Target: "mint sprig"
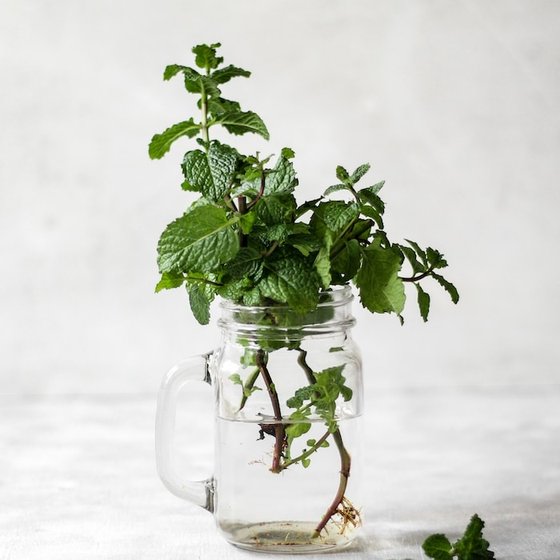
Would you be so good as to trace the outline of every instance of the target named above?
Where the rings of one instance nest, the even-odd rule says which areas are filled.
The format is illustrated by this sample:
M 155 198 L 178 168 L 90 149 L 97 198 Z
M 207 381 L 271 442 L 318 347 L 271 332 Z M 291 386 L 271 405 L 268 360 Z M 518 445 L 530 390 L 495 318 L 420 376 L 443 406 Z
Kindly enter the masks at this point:
M 495 557 L 494 552 L 489 549 L 489 543 L 483 536 L 484 521 L 475 513 L 471 519 L 467 527 L 463 536 L 453 544 L 444 534 L 436 534 L 432 535 L 425 540 L 422 547 L 427 556 L 435 560 L 493 560 Z

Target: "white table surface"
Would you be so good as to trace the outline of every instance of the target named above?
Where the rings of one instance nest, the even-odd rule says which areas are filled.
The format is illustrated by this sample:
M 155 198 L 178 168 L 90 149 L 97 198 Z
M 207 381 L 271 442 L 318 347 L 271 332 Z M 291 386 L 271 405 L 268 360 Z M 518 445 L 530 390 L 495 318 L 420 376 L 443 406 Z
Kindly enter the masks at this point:
M 362 538 L 354 547 L 322 558 L 399 560 L 424 558 L 420 544 L 432 532 L 445 532 L 456 538 L 475 511 L 487 522 L 486 535 L 499 559 L 560 560 L 560 385 L 547 386 L 381 389 L 371 389 L 368 394 L 366 484 L 365 504 L 367 519 Z M 158 559 L 166 560 L 266 558 L 225 544 L 215 532 L 211 515 L 169 494 L 156 476 L 153 451 L 154 395 L 118 395 L 86 396 L 0 396 L 0 560 Z

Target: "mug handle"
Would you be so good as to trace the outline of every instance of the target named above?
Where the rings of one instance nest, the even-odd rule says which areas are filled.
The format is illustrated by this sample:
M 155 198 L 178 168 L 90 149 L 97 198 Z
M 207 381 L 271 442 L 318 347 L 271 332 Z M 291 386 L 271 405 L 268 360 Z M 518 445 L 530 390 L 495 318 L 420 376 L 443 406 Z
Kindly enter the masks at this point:
M 203 355 L 194 356 L 183 361 L 172 368 L 163 379 L 158 396 L 156 416 L 156 428 L 155 439 L 157 470 L 160 478 L 169 491 L 180 498 L 190 501 L 213 513 L 214 503 L 214 482 L 212 477 L 204 480 L 194 481 L 186 480 L 179 475 L 173 460 L 172 447 L 175 429 L 177 399 L 180 392 L 190 382 L 203 382 L 212 384 L 209 368 L 211 352 Z

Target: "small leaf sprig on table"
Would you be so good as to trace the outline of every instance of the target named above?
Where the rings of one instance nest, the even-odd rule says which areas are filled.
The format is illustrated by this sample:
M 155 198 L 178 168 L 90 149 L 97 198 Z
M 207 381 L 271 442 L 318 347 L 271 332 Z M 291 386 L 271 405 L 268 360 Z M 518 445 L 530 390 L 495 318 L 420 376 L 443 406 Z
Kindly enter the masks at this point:
M 172 63 L 164 69 L 164 81 L 181 76 L 187 92 L 196 96 L 200 116 L 182 121 L 153 136 L 148 148 L 151 159 L 161 159 L 180 138 L 196 138 L 197 148 L 186 152 L 182 161 L 182 189 L 200 195 L 180 216 L 166 227 L 158 242 L 158 265 L 161 276 L 155 291 L 186 287 L 193 316 L 203 325 L 210 321 L 210 303 L 218 296 L 245 306 L 257 306 L 269 309 L 261 324 L 279 325 L 273 308 L 286 305 L 300 317 L 316 308 L 322 293 L 336 286 L 352 284 L 357 288 L 362 305 L 372 313 L 395 313 L 402 324 L 406 285 L 414 286 L 421 317 L 427 321 L 431 301 L 424 282 L 431 279 L 448 293 L 455 304 L 460 298 L 455 286 L 440 274 L 448 264 L 441 252 L 406 239 L 405 243 L 391 243 L 384 227 L 385 205 L 379 194 L 385 182 L 358 187 L 371 166 L 365 163 L 350 172 L 339 164 L 335 171 L 337 183 L 326 188 L 320 197 L 299 204 L 293 194 L 298 184 L 292 148 L 283 148 L 272 165 L 272 156 L 262 157 L 259 152 L 248 156 L 210 136 L 217 126 L 234 135 L 253 133 L 269 140 L 269 131 L 258 113 L 241 109 L 240 103 L 223 97 L 222 87 L 234 78 L 251 76 L 249 71 L 233 65 L 224 65 L 216 44 L 194 46 L 195 68 Z M 338 402 L 353 399 L 343 373 L 345 365 L 314 372 L 307 361 L 307 353 L 298 342 L 282 343 L 268 339 L 264 328 L 259 339 L 260 348 L 247 357 L 245 365 L 255 367 L 245 380 L 237 373 L 230 377 L 232 384 L 241 386 L 240 411 L 254 392 L 265 389 L 268 393 L 275 420 L 273 424 L 260 424 L 260 438 L 266 433 L 275 437 L 270 471 L 277 474 L 297 464 L 307 469 L 313 455 L 334 442 L 340 458 L 340 479 L 335 497 L 312 534 L 316 538 L 337 515 L 343 528 L 360 523 L 360 514 L 345 495 L 352 461 L 345 446 L 336 415 Z M 283 347 L 297 352 L 297 362 L 308 382 L 285 401 L 285 406 L 293 412 L 285 416 L 268 364 L 269 353 Z M 324 421 L 326 432 L 317 439 L 308 439 L 300 453 L 292 453 L 293 443 L 309 431 L 311 414 Z M 264 389 L 255 385 L 261 379 Z
M 453 544 L 450 541 L 444 534 L 436 534 L 432 535 L 425 540 L 422 546 L 425 553 L 431 558 L 435 560 L 493 560 L 495 557 L 494 552 L 489 549 L 489 542 L 483 536 L 484 521 L 475 513 L 471 519 L 465 531 L 464 535 Z

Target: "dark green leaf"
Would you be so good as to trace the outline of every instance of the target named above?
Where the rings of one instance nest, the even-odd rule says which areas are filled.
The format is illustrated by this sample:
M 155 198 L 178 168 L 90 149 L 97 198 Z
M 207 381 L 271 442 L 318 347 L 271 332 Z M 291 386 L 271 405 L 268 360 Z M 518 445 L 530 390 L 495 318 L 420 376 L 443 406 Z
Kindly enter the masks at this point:
M 420 247 L 416 242 L 406 239 L 405 240 L 414 250 L 419 257 L 426 268 L 429 266 L 428 260 L 426 254 L 426 252 L 422 249 Z
M 168 225 L 161 237 L 158 244 L 158 264 L 161 273 L 168 272 L 209 272 L 219 267 L 233 258 L 239 249 L 239 239 L 232 225 L 232 221 L 228 220 L 224 210 L 212 205 L 204 205 L 196 208 Z
M 259 284 L 259 289 L 264 296 L 280 303 L 287 303 L 297 312 L 306 312 L 314 308 L 318 302 L 319 280 L 314 272 L 309 270 L 309 265 L 296 251 L 292 254 L 275 252 L 272 258 L 265 262 L 265 274 Z
M 447 263 L 442 254 L 438 251 L 430 247 L 426 248 L 426 255 L 429 263 L 431 267 L 436 269 L 443 268 L 447 267 Z
M 230 112 L 236 112 L 240 111 L 240 107 L 239 103 L 219 97 L 213 97 L 208 100 L 207 105 L 209 113 L 211 113 L 214 117 L 218 117 L 223 114 Z
M 445 535 L 441 534 L 434 534 L 427 538 L 423 543 L 422 548 L 429 558 L 436 560 L 452 560 L 453 557 L 452 552 L 452 545 Z
M 349 174 L 347 170 L 343 167 L 339 165 L 339 166 L 336 167 L 336 177 L 342 182 L 347 182 L 349 179 Z
M 261 277 L 263 270 L 263 264 L 262 255 L 255 249 L 248 247 L 242 247 L 233 260 L 228 263 L 227 272 L 230 277 L 237 279 L 250 277 L 257 281 Z
M 169 65 L 165 68 L 163 77 L 166 81 L 170 79 L 179 73 L 182 72 L 185 77 L 192 81 L 196 81 L 200 76 L 199 72 L 192 68 L 180 65 L 172 64 L 174 65 Z
M 391 249 L 385 249 L 375 245 L 371 245 L 362 252 L 362 265 L 356 277 L 356 284 L 360 291 L 360 298 L 363 305 L 373 313 L 380 313 L 393 312 L 400 314 L 404 308 L 405 296 L 403 282 L 398 276 L 402 262 L 398 254 Z
M 407 259 L 410 264 L 412 268 L 414 273 L 421 273 L 426 270 L 424 266 L 417 260 L 415 251 L 409 247 L 398 245 L 399 248 Z
M 269 134 L 265 124 L 257 114 L 251 111 L 235 111 L 222 114 L 217 117 L 213 124 L 222 124 L 231 134 L 241 135 L 249 132 L 258 134 L 268 140 L 269 138 Z
M 428 317 L 430 306 L 430 297 L 428 293 L 423 290 L 419 283 L 415 283 L 416 288 L 418 292 L 418 296 L 417 298 L 420 314 L 424 322 L 428 321 Z
M 321 281 L 323 289 L 328 289 L 331 284 L 331 261 L 330 257 L 331 247 L 330 235 L 325 238 L 325 243 L 319 251 L 315 259 L 314 264 L 315 269 L 317 272 Z
M 211 77 L 216 83 L 221 84 L 225 83 L 235 77 L 250 77 L 251 72 L 238 67 L 231 65 L 226 66 L 211 73 Z
M 264 224 L 269 225 L 284 223 L 292 223 L 297 204 L 292 194 L 275 194 L 273 195 L 263 196 L 255 207 L 258 217 Z
M 356 204 L 339 201 L 329 201 L 319 204 L 316 208 L 310 222 L 312 230 L 319 238 L 324 238 L 330 232 L 335 237 L 339 236 L 343 231 L 347 230 L 358 216 L 358 208 Z
M 371 205 L 372 207 L 376 209 L 378 213 L 382 215 L 385 211 L 385 207 L 384 203 L 378 195 L 371 192 L 367 189 L 362 189 L 364 190 L 359 191 L 358 196 L 362 203 Z
M 187 121 L 175 124 L 164 131 L 163 133 L 154 135 L 149 145 L 149 155 L 151 159 L 160 159 L 168 152 L 173 142 L 184 136 L 191 138 L 197 135 L 200 130 L 200 125 L 194 122 L 192 118 Z
M 451 298 L 452 302 L 456 304 L 459 300 L 459 294 L 455 286 L 440 275 L 436 274 L 437 273 L 432 273 L 432 277 L 447 291 Z
M 186 154 L 182 165 L 183 173 L 190 190 L 195 190 L 202 193 L 205 198 L 214 201 L 220 201 L 228 193 L 235 174 L 238 157 L 237 151 L 232 148 L 217 141 L 212 141 L 207 152 L 200 150 L 191 151 Z
M 484 523 L 476 513 L 471 519 L 467 527 L 464 535 L 460 540 L 455 543 L 453 548 L 458 555 L 458 560 L 493 560 L 495 557 L 493 551 L 489 550 L 489 542 L 483 538 L 482 531 L 484 527 Z
M 361 254 L 359 242 L 355 239 L 348 240 L 350 241 L 345 241 L 340 249 L 336 253 L 332 261 L 332 269 L 336 272 L 342 275 L 343 281 L 349 281 L 355 276 L 359 269 L 361 261 Z
M 216 51 L 222 45 L 219 43 L 215 43 L 210 45 L 202 44 L 196 46 L 192 48 L 192 51 L 195 55 L 195 62 L 198 67 L 207 70 L 211 70 L 217 68 L 217 66 L 223 62 L 223 58 L 216 55 Z

